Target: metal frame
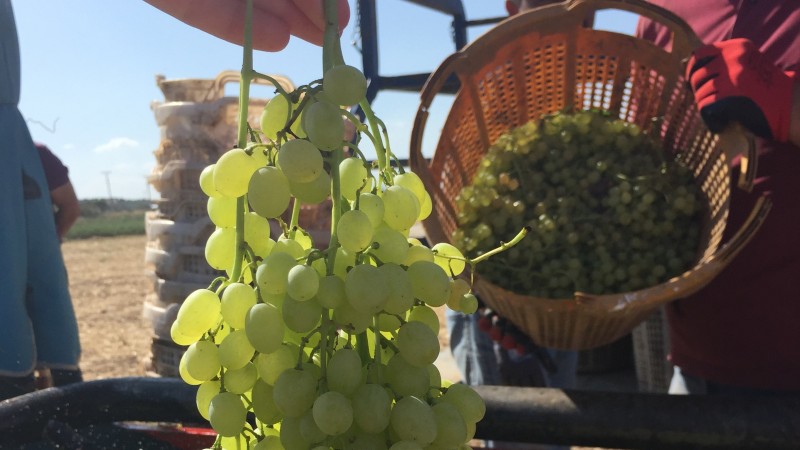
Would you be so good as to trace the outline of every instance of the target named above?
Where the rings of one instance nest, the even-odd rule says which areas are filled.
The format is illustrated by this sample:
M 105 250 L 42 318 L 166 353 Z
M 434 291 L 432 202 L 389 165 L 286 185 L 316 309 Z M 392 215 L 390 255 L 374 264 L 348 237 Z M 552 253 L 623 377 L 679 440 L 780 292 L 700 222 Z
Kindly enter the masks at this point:
M 384 76 L 379 73 L 379 53 L 376 5 L 376 0 L 357 0 L 357 11 L 360 29 L 360 34 L 363 71 L 368 81 L 367 100 L 371 103 L 380 90 L 415 91 L 420 91 L 430 73 L 420 73 L 395 76 Z M 498 22 L 506 17 L 501 17 L 470 21 L 466 19 L 465 9 L 461 0 L 404 0 L 406 1 L 452 17 L 452 35 L 455 52 L 467 44 L 467 29 L 471 26 L 484 25 Z M 458 80 L 452 77 L 441 91 L 448 93 L 455 93 L 458 88 Z

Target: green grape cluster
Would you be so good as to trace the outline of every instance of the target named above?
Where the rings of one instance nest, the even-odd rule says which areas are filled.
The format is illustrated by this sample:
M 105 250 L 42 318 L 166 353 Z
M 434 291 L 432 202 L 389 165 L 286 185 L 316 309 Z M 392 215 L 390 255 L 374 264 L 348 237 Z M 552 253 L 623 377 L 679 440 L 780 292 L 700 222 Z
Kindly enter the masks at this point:
M 490 250 L 498 240 L 510 235 L 523 226 L 531 227 L 529 233 L 520 244 L 486 262 L 481 271 L 483 276 L 493 283 L 520 294 L 549 298 L 571 298 L 574 292 L 606 294 L 632 291 L 656 285 L 688 270 L 696 259 L 700 239 L 703 205 L 702 194 L 688 168 L 661 148 L 660 143 L 635 125 L 612 117 L 605 111 L 580 111 L 550 115 L 507 132 L 492 145 L 478 167 L 471 184 L 463 188 L 456 198 L 458 227 L 452 235 L 453 243 L 468 256 L 476 257 Z
M 248 144 L 230 150 L 201 173 L 200 186 L 208 198 L 208 213 L 216 227 L 206 244 L 205 255 L 209 265 L 228 274 L 187 296 L 170 330 L 174 342 L 188 347 L 179 364 L 180 377 L 189 384 L 197 385 L 197 408 L 219 435 L 214 449 L 289 450 L 328 449 L 465 449 L 486 409 L 482 400 L 470 387 L 445 381 L 434 364 L 439 354 L 439 320 L 434 308 L 446 306 L 470 314 L 478 308 L 470 284 L 460 277 L 468 262 L 457 248 L 444 242 L 429 248 L 409 235 L 412 225 L 431 214 L 431 199 L 418 176 L 387 163 L 392 156 L 385 128 L 365 102 L 366 81 L 359 69 L 335 63 L 320 80 L 284 93 L 276 82 L 277 96 L 265 106 L 259 128 L 247 130 Z M 300 205 L 316 203 L 332 200 L 332 232 L 328 242 L 316 242 L 297 222 Z M 377 166 L 367 161 L 358 148 L 362 134 L 370 138 L 380 156 Z M 341 105 L 363 104 L 373 128 L 360 122 Z M 353 141 L 344 141 L 344 120 L 354 123 L 357 134 Z M 270 238 L 270 221 L 284 230 L 277 239 Z M 292 219 L 287 223 L 283 220 L 290 209 Z

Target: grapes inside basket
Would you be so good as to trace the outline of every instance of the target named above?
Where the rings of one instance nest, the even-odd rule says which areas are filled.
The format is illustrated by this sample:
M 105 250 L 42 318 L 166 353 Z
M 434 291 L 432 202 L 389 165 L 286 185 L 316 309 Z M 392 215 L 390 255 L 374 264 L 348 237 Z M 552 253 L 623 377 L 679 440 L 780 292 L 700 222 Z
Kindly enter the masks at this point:
M 480 274 L 489 281 L 519 294 L 547 298 L 571 298 L 576 291 L 599 295 L 638 290 L 661 283 L 690 269 L 698 258 L 704 206 L 702 195 L 689 168 L 662 148 L 660 140 L 645 133 L 637 126 L 599 110 L 555 113 L 515 128 L 500 136 L 483 157 L 470 185 L 464 186 L 456 198 L 458 228 L 452 234 L 453 243 L 472 259 L 494 248 L 497 242 L 511 236 L 524 226 L 529 228 L 527 236 L 516 246 L 481 263 Z
M 507 19 L 443 61 L 423 87 L 410 141 L 410 165 L 429 189 L 435 213 L 422 222 L 429 242 L 458 242 L 470 256 L 482 252 L 487 234 L 504 241 L 513 237 L 514 225 L 531 224 L 531 233 L 514 250 L 481 264 L 473 275 L 473 288 L 484 303 L 542 346 L 577 350 L 594 348 L 613 342 L 631 331 L 661 305 L 696 292 L 716 277 L 756 232 L 770 208 L 768 200 L 760 201 L 739 230 L 726 230 L 732 184 L 727 158 L 745 149 L 724 146 L 703 124 L 683 77 L 683 60 L 701 43 L 690 27 L 674 14 L 642 0 L 572 0 L 536 8 Z M 537 135 L 546 148 L 554 138 L 580 140 L 575 132 L 561 134 L 565 122 L 576 120 L 564 111 L 591 111 L 589 125 L 574 123 L 568 127 L 585 127 L 592 142 L 564 149 L 549 148 L 539 154 L 534 147 L 519 146 L 540 159 L 536 170 L 525 169 L 517 179 L 506 168 L 483 180 L 476 178 L 489 148 L 514 136 L 532 140 Z M 619 9 L 650 18 L 666 26 L 673 34 L 669 51 L 634 36 L 584 27 L 584 19 L 599 9 Z M 453 77 L 460 82 L 431 157 L 422 155 L 425 130 L 436 96 Z M 597 132 L 591 128 L 598 110 L 607 111 L 619 132 Z M 739 185 L 746 188 L 754 180 L 755 156 L 752 145 L 742 159 L 749 162 Z M 700 194 L 681 178 L 682 171 L 667 155 L 680 155 Z M 629 201 L 646 199 L 654 206 L 632 211 L 623 207 Z M 474 193 L 485 181 L 510 192 Z M 630 227 L 652 227 L 658 239 L 631 233 Z M 655 157 L 647 157 L 642 145 L 665 149 Z M 662 240 L 670 227 L 684 235 Z M 476 211 L 496 202 L 503 201 L 503 208 Z M 510 160 L 514 152 L 492 150 Z M 605 142 L 612 135 L 624 145 Z M 513 271 L 525 275 L 512 282 Z M 576 166 L 581 159 L 595 165 Z M 568 187 L 580 195 L 566 196 Z M 657 143 L 647 143 L 646 136 L 655 138 Z M 723 243 L 723 233 L 734 236 Z M 523 192 L 532 199 L 516 197 Z

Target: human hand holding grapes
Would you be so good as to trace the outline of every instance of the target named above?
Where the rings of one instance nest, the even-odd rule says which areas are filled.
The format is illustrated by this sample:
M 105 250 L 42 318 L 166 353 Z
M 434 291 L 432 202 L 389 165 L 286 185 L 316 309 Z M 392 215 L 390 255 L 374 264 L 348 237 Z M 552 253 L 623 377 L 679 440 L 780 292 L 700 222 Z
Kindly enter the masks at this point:
M 284 48 L 292 35 L 318 45 L 322 45 L 325 23 L 321 0 L 255 0 L 253 7 L 253 23 L 258 25 L 252 29 L 253 49 L 268 51 L 278 51 Z M 145 0 L 146 2 L 188 24 L 229 42 L 242 45 L 245 19 L 245 1 L 195 0 Z M 338 0 L 338 14 L 340 31 L 345 27 L 349 19 L 349 7 L 346 0 Z

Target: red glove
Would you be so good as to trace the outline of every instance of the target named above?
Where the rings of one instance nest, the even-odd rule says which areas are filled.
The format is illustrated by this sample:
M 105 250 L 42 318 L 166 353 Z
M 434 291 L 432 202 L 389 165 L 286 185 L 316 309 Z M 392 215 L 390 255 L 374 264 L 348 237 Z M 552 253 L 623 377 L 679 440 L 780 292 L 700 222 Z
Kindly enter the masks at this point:
M 688 62 L 686 77 L 694 93 L 696 103 L 703 119 L 711 131 L 716 133 L 724 130 L 730 122 L 738 122 L 758 136 L 783 142 L 789 139 L 790 120 L 794 79 L 794 73 L 783 71 L 761 53 L 752 42 L 746 39 L 733 39 L 704 46 L 696 50 Z

